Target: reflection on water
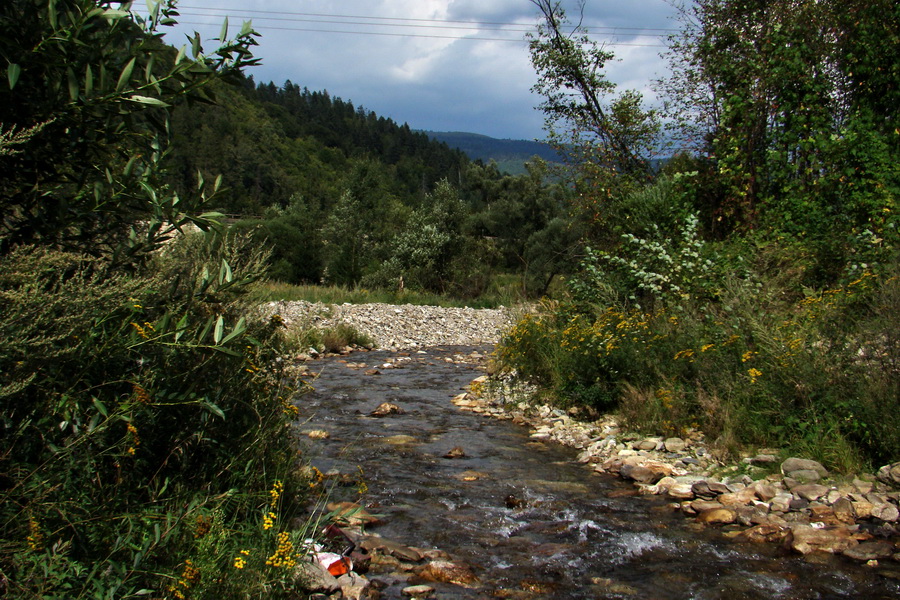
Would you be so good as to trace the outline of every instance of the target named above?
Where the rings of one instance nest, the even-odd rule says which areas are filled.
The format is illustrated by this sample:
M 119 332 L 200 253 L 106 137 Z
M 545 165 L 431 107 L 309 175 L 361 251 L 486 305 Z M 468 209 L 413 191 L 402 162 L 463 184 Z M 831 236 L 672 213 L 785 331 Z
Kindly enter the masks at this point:
M 331 437 L 308 442 L 307 454 L 319 469 L 356 473 L 361 466 L 369 489 L 362 502 L 385 518 L 375 532 L 406 545 L 441 549 L 472 566 L 482 583 L 476 590 L 438 583 L 438 598 L 526 598 L 759 599 L 900 598 L 900 579 L 891 579 L 841 557 L 801 557 L 771 546 L 734 544 L 722 539 L 717 530 L 698 529 L 659 498 L 606 498 L 609 492 L 627 485 L 574 463 L 574 450 L 532 441 L 523 427 L 458 410 L 449 400 L 477 375 L 471 365 L 449 363 L 444 359 L 472 349 L 430 349 L 426 355 L 413 353 L 400 369 L 383 369 L 375 376 L 331 358 L 314 364 L 322 373 L 314 383 L 315 392 L 300 399 L 302 413 L 310 418 L 300 429 L 326 429 Z M 353 355 L 352 362 L 376 366 L 397 355 L 377 352 Z M 401 406 L 403 414 L 377 418 L 368 415 L 383 401 Z M 395 582 L 384 591 L 384 598 L 400 598 L 401 582 Z M 458 445 L 466 456 L 449 460 L 443 456 Z

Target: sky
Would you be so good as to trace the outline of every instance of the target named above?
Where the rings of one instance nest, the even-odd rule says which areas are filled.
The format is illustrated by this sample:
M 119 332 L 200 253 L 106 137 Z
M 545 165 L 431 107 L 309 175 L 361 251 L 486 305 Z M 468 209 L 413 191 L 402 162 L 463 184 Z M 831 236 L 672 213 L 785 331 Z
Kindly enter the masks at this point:
M 197 30 L 205 41 L 218 36 L 225 16 L 229 19 L 230 35 L 236 34 L 245 20 L 251 20 L 254 29 L 261 34 L 254 53 L 263 63 L 247 71 L 259 83 L 272 81 L 279 86 L 287 80 L 311 90 L 322 90 L 417 130 L 462 131 L 509 139 L 543 139 L 543 117 L 536 107 L 542 100 L 530 91 L 536 80 L 524 35 L 538 23 L 538 9 L 528 0 L 181 0 L 178 4 L 180 25 L 167 31 L 166 40 L 177 48 L 185 43 L 185 34 Z M 656 101 L 650 85 L 667 72 L 661 56 L 666 35 L 678 27 L 675 8 L 665 0 L 585 0 L 584 23 L 591 35 L 616 55 L 616 61 L 607 65 L 607 77 L 623 89 L 639 89 L 651 105 Z M 577 0 L 562 0 L 569 18 L 579 17 Z M 203 45 L 210 50 L 216 43 L 210 40 Z

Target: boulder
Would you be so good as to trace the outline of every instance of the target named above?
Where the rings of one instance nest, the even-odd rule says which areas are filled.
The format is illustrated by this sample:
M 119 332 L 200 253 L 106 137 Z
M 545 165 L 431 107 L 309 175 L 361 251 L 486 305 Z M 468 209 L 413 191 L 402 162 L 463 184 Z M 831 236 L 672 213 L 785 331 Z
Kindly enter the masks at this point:
M 339 502 L 335 503 L 328 503 L 326 506 L 327 510 L 333 512 L 335 522 L 352 526 L 363 525 L 373 525 L 380 522 L 378 518 L 371 514 L 358 504 L 350 502 Z
M 900 511 L 897 506 L 889 503 L 884 503 L 882 504 L 878 504 L 874 506 L 871 512 L 872 517 L 889 522 L 897 522 L 900 518 Z
M 337 578 L 338 583 L 340 586 L 342 597 L 347 600 L 361 600 L 364 596 L 368 587 L 369 583 L 366 578 L 351 571 Z
M 855 522 L 856 516 L 852 503 L 847 497 L 840 497 L 831 505 L 836 519 L 844 523 L 851 524 Z
M 305 589 L 311 592 L 324 592 L 330 594 L 341 589 L 340 584 L 336 578 L 328 572 L 328 570 L 317 562 L 300 561 L 294 569 L 293 574 L 294 579 Z

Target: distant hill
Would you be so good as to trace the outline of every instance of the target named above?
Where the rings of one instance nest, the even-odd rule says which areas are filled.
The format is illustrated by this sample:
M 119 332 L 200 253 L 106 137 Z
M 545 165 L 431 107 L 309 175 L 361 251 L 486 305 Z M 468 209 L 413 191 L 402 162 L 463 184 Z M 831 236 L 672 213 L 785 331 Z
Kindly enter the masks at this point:
M 483 135 L 463 132 L 446 132 L 422 131 L 433 139 L 447 144 L 449 147 L 458 149 L 465 153 L 471 160 L 480 160 L 487 163 L 492 160 L 496 162 L 501 170 L 513 174 L 523 173 L 525 162 L 532 160 L 535 155 L 549 162 L 556 162 L 559 158 L 557 153 L 550 145 L 540 142 L 525 140 L 499 139 Z

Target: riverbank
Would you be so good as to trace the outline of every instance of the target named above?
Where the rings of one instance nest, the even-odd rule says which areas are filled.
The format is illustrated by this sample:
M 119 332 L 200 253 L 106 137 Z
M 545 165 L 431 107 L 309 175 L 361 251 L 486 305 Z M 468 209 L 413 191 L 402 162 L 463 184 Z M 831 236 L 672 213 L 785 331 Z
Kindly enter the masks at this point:
M 624 430 L 615 415 L 606 414 L 588 421 L 549 405 L 532 403 L 536 390 L 508 376 L 482 376 L 474 380 L 469 389 L 452 400 L 460 408 L 496 418 L 507 419 L 530 429 L 532 438 L 551 441 L 580 450 L 579 462 L 591 465 L 596 472 L 612 474 L 634 483 L 633 495 L 662 495 L 671 500 L 671 506 L 702 526 L 721 526 L 725 536 L 739 541 L 776 543 L 803 555 L 818 551 L 843 555 L 876 568 L 887 562 L 886 575 L 900 578 L 900 510 L 900 463 L 883 467 L 875 475 L 835 476 L 816 461 L 797 457 L 783 457 L 778 449 L 763 449 L 735 464 L 718 458 L 699 430 L 690 430 L 682 437 L 646 436 Z
M 452 402 L 462 409 L 511 421 L 530 428 L 533 439 L 551 441 L 580 450 L 579 461 L 591 465 L 596 472 L 613 474 L 634 483 L 633 495 L 659 495 L 670 499 L 672 508 L 695 520 L 699 526 L 722 526 L 724 535 L 738 540 L 777 543 L 802 554 L 818 551 L 844 555 L 875 567 L 900 563 L 900 463 L 884 467 L 876 474 L 836 477 L 818 462 L 799 457 L 783 456 L 779 449 L 762 449 L 736 463 L 721 458 L 699 430 L 689 430 L 681 437 L 646 436 L 624 430 L 615 415 L 585 416 L 533 402 L 536 390 L 508 376 L 481 376 Z M 495 344 L 512 321 L 512 309 L 459 309 L 424 306 L 374 304 L 333 306 L 303 302 L 281 302 L 267 304 L 266 311 L 281 315 L 289 327 L 332 327 L 342 322 L 373 338 L 377 348 L 401 351 L 431 346 Z M 900 571 L 889 570 L 900 579 Z

